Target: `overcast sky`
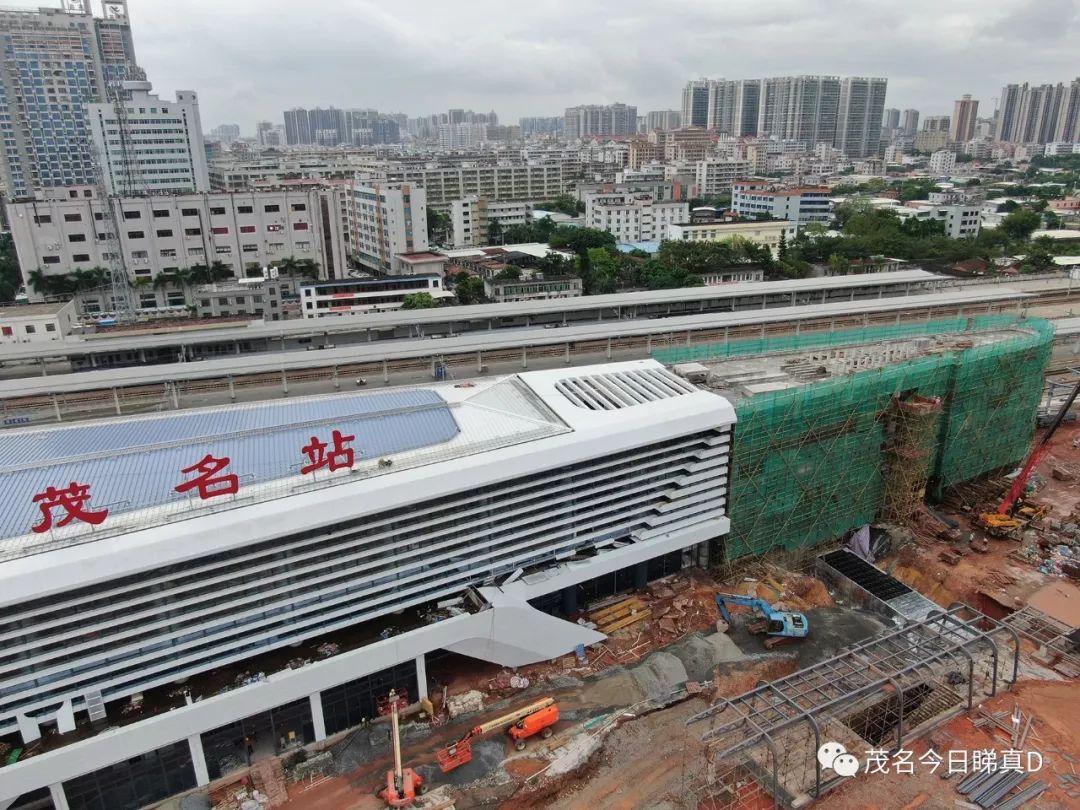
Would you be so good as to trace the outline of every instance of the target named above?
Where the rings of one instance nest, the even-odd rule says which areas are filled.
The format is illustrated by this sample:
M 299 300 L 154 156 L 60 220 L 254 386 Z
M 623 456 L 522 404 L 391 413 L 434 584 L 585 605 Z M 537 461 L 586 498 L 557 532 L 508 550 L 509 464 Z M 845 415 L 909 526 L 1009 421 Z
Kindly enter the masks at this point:
M 953 99 L 966 92 L 981 100 L 980 114 L 989 114 L 1005 82 L 1067 82 L 1080 74 L 1080 0 L 758 0 L 752 3 L 722 0 L 372 0 L 129 0 L 138 60 L 159 92 L 170 97 L 177 88 L 199 92 L 204 128 L 237 122 L 244 133 L 253 133 L 256 119 L 282 122 L 282 110 L 295 106 L 370 107 L 414 116 L 459 107 L 495 111 L 509 123 L 524 115 L 557 115 L 569 104 L 622 102 L 636 104 L 639 111 L 680 107 L 681 88 L 688 79 L 701 76 L 735 78 L 808 73 L 885 76 L 890 80 L 886 106 L 918 108 L 924 115 L 951 113 Z

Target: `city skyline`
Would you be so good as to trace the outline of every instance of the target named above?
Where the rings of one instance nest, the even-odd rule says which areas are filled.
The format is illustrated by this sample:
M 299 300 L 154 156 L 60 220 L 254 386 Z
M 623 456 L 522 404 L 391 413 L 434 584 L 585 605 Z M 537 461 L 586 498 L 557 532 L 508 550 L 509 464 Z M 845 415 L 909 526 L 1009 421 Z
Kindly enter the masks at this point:
M 919 109 L 924 114 L 951 114 L 954 101 L 966 93 L 981 101 L 980 114 L 991 114 L 1002 86 L 1018 82 L 1036 84 L 1072 81 L 1078 68 L 1069 46 L 1080 32 L 1080 5 L 1072 0 L 1002 0 L 980 3 L 968 0 L 952 4 L 944 15 L 939 4 L 915 0 L 885 27 L 874 8 L 823 0 L 746 8 L 689 4 L 658 20 L 643 2 L 625 5 L 616 18 L 601 4 L 555 2 L 510 12 L 488 0 L 453 7 L 417 0 L 389 9 L 365 2 L 347 4 L 310 0 L 301 15 L 279 0 L 234 0 L 225 7 L 203 0 L 178 5 L 132 0 L 130 14 L 141 63 L 157 88 L 198 90 L 206 127 L 236 122 L 250 135 L 259 119 L 280 123 L 281 111 L 294 106 L 338 104 L 418 116 L 455 107 L 494 110 L 509 124 L 524 116 L 556 116 L 567 107 L 623 101 L 643 112 L 678 108 L 683 85 L 693 78 L 813 74 L 888 77 L 890 107 Z M 431 31 L 456 43 L 454 48 L 433 47 Z M 626 46 L 649 41 L 649 48 Z

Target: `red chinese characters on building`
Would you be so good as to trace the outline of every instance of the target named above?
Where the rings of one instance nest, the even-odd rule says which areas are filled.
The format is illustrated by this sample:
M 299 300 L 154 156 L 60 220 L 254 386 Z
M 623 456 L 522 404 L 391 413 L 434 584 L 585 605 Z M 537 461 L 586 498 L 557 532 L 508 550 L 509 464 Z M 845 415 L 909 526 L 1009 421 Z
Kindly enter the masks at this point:
M 302 448 L 302 452 L 308 457 L 308 463 L 300 467 L 301 474 L 308 474 L 320 469 L 326 468 L 332 471 L 354 467 L 356 451 L 347 444 L 355 439 L 355 435 L 344 435 L 338 430 L 333 430 L 330 445 L 316 437 L 312 436 L 309 444 Z
M 92 510 L 87 507 L 91 497 L 89 484 L 82 484 L 72 481 L 68 487 L 59 489 L 50 485 L 45 491 L 34 496 L 33 502 L 38 504 L 42 515 L 41 522 L 31 527 L 34 533 L 42 533 L 54 528 L 61 528 L 77 520 L 93 525 L 101 525 L 108 515 L 108 509 Z M 53 509 L 60 509 L 65 513 L 54 522 Z
M 218 475 L 230 465 L 231 461 L 229 457 L 217 458 L 208 453 L 203 459 L 191 466 L 180 470 L 185 475 L 195 474 L 195 477 L 176 486 L 175 490 L 181 494 L 197 488 L 199 498 L 203 500 L 224 495 L 234 494 L 239 491 L 239 479 L 237 475 L 230 473 Z

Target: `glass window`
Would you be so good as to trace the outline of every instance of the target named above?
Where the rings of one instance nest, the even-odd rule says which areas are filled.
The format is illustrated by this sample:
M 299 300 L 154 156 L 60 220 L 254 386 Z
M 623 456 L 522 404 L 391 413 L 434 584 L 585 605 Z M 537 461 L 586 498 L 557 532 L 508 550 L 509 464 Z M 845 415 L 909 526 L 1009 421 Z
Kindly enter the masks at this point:
M 159 238 L 165 238 L 172 237 L 174 232 L 170 229 L 160 229 L 156 231 L 156 236 Z
M 268 204 L 264 206 L 264 213 L 276 213 L 280 211 L 280 206 L 276 204 Z
M 182 216 L 189 217 L 198 217 L 199 213 L 198 209 L 192 208 L 186 208 L 181 210 Z

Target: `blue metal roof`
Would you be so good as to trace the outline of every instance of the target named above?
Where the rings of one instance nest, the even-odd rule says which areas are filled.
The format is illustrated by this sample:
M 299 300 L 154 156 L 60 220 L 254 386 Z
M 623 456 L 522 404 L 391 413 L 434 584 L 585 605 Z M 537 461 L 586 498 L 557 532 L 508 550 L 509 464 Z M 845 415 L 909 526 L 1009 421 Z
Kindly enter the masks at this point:
M 299 475 L 299 467 L 309 460 L 300 450 L 314 435 L 330 445 L 333 429 L 356 436 L 350 445 L 357 453 L 357 461 L 445 443 L 460 432 L 449 405 L 434 390 L 416 389 L 374 394 L 348 395 L 241 406 L 75 426 L 0 433 L 0 538 L 26 534 L 42 515 L 33 497 L 51 485 L 62 489 L 72 482 L 91 485 L 90 509 L 108 508 L 114 514 L 164 504 L 183 503 L 188 498 L 173 489 L 187 479 L 180 471 L 199 462 L 207 453 L 232 459 L 228 471 L 240 476 L 241 498 L 245 486 Z

